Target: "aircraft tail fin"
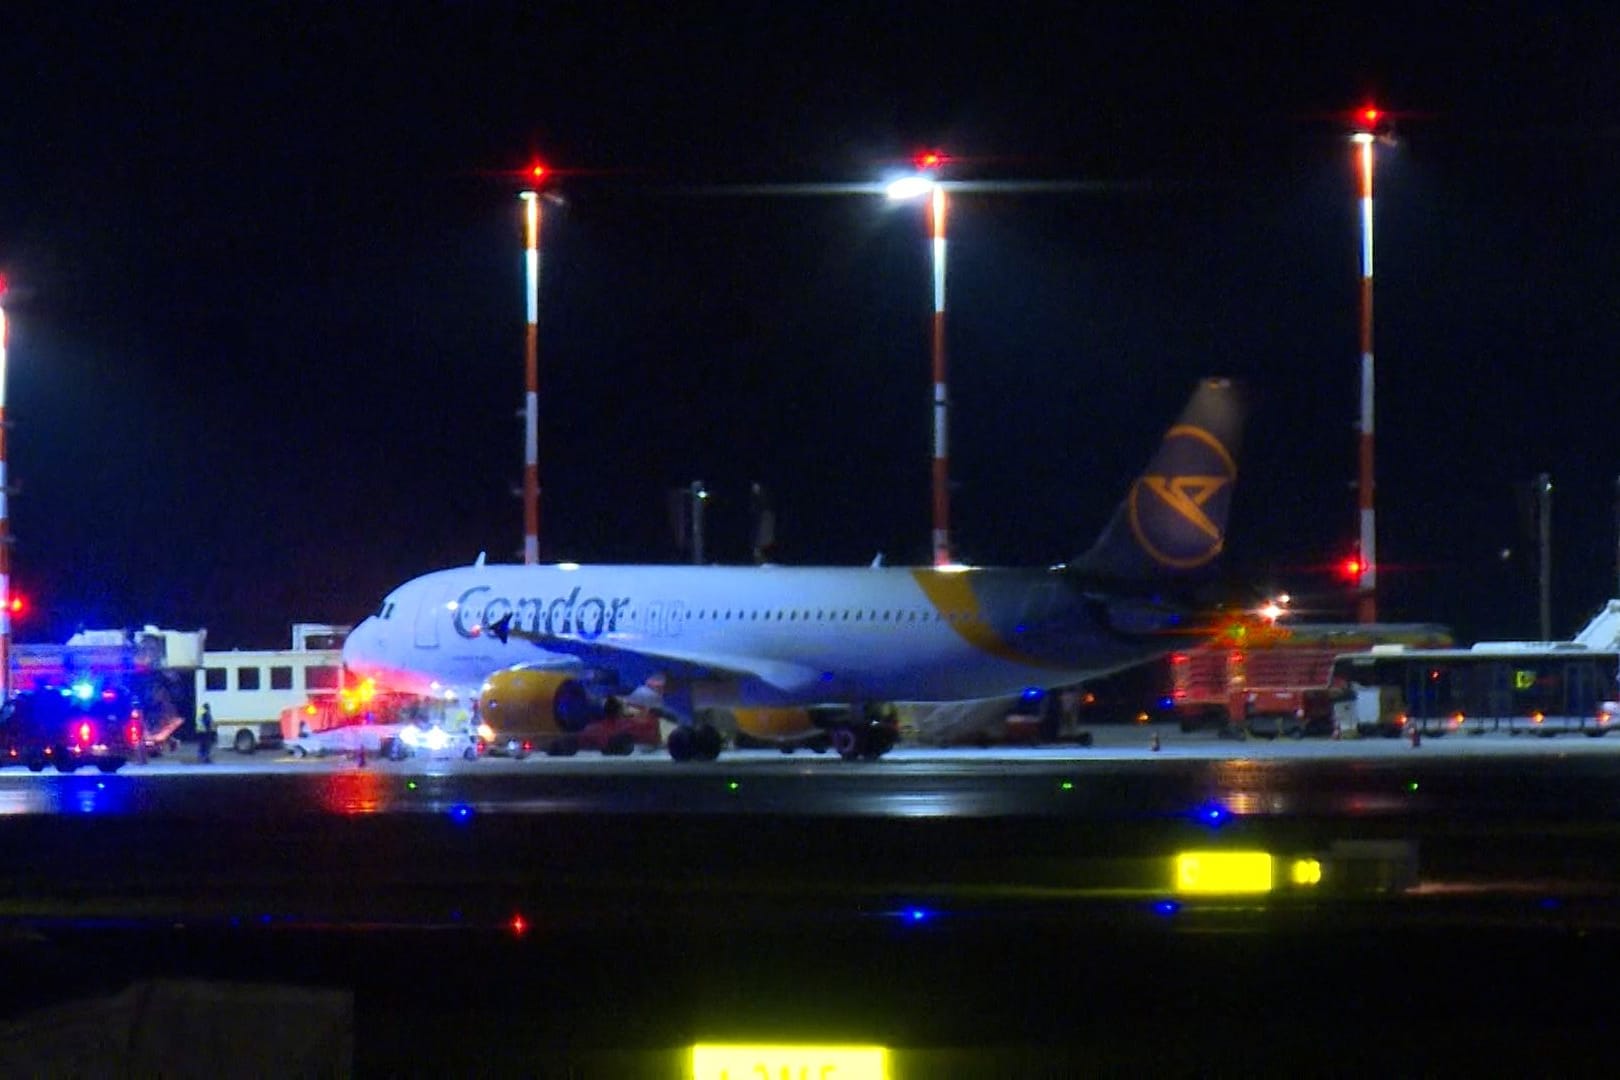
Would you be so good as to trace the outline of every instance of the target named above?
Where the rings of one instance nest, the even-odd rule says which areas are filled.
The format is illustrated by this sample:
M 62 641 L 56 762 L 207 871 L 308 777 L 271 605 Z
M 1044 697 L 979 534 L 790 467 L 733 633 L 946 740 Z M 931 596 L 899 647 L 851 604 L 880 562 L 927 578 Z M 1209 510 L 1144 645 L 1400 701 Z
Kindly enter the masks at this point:
M 1224 549 L 1227 521 L 1237 470 L 1237 449 L 1244 417 L 1239 392 L 1229 379 L 1203 379 L 1174 425 L 1168 430 L 1146 470 L 1138 476 L 1102 534 L 1087 552 L 1072 562 L 1071 567 L 1086 578 L 1126 583 L 1147 583 L 1207 576 Z

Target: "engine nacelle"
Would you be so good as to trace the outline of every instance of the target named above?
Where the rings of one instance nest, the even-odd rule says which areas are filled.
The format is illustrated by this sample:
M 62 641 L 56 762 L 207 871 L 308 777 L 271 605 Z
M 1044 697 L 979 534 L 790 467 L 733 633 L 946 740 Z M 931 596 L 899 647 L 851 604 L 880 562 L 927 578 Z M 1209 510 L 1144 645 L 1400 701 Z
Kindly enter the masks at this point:
M 595 721 L 616 717 L 622 713 L 622 702 L 615 696 L 603 693 L 572 674 L 542 669 L 515 667 L 492 674 L 481 687 L 478 702 L 480 719 L 496 733 L 498 742 L 511 737 L 527 737 L 577 733 Z
M 730 710 L 734 717 L 737 730 L 745 736 L 762 742 L 777 743 L 798 741 L 818 733 L 823 729 L 816 724 L 808 708 L 801 706 L 734 708 Z

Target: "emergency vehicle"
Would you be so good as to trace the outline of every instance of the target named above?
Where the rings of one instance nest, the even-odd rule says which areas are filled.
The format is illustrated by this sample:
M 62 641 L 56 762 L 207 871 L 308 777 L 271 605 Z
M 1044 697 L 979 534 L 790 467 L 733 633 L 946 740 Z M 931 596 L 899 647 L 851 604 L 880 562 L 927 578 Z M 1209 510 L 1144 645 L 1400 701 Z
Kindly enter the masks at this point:
M 117 772 L 145 736 L 141 711 L 128 692 L 114 688 L 99 689 L 86 681 L 71 686 L 22 691 L 0 708 L 0 765 L 20 764 L 37 773 L 52 764 L 59 772 L 70 773 L 85 765 L 93 765 L 105 773 Z

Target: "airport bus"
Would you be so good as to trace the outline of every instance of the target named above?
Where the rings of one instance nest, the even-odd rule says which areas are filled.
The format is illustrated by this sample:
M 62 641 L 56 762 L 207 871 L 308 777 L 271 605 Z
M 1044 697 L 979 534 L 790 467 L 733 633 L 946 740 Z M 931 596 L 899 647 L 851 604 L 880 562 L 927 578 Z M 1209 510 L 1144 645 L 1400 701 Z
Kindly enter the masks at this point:
M 313 624 L 294 625 L 292 649 L 205 651 L 195 675 L 196 707 L 209 706 L 213 717 L 216 743 L 243 753 L 253 753 L 261 746 L 281 743 L 283 711 L 339 695 L 343 685 L 342 639 L 348 628 Z
M 1470 649 L 1414 649 L 1383 645 L 1366 652 L 1338 657 L 1331 669 L 1335 719 L 1340 732 L 1392 736 L 1417 730 L 1423 734 L 1504 732 L 1550 735 L 1573 730 L 1600 737 L 1615 723 L 1620 706 L 1620 651 L 1596 650 L 1572 643 L 1482 643 Z

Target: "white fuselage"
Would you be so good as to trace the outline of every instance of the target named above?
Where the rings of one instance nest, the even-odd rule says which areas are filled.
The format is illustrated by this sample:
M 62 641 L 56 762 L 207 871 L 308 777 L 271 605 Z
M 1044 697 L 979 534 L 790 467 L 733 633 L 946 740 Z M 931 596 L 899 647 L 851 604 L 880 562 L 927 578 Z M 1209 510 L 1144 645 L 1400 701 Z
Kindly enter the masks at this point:
M 759 705 L 894 700 L 943 701 L 1016 693 L 1027 687 L 1055 685 L 1124 666 L 1171 647 L 1169 643 L 1103 632 L 1081 615 L 1058 574 L 1048 571 L 750 567 L 562 566 L 479 565 L 427 574 L 400 587 L 348 638 L 344 658 L 351 670 L 393 687 L 427 693 L 473 691 L 490 673 L 517 665 L 573 667 L 607 673 L 622 687 L 664 672 L 688 681 L 706 704 Z

